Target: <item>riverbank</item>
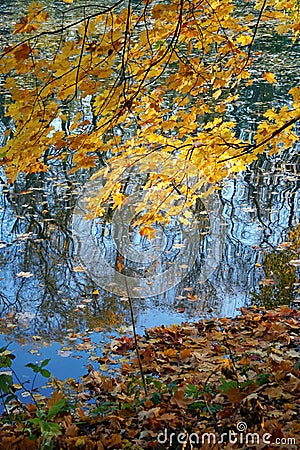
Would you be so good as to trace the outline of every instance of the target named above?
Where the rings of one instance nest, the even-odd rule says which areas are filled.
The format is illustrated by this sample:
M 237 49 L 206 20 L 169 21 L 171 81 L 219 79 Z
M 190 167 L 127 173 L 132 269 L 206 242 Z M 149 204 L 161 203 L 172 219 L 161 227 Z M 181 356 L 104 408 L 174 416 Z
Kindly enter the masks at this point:
M 68 449 L 187 449 L 191 448 L 216 449 L 236 449 L 240 448 L 266 449 L 278 446 L 282 449 L 296 449 L 300 441 L 299 417 L 300 413 L 300 355 L 299 328 L 300 312 L 284 306 L 271 311 L 254 308 L 243 308 L 236 318 L 217 318 L 167 327 L 158 327 L 147 330 L 144 337 L 138 337 L 139 359 L 137 357 L 134 339 L 125 336 L 111 340 L 95 363 L 89 365 L 88 372 L 79 383 L 71 379 L 61 381 L 48 377 L 52 392 L 51 397 L 45 398 L 40 393 L 32 392 L 32 401 L 26 408 L 12 398 L 13 409 L 8 409 L 1 419 L 0 449 L 35 449 L 39 448 Z M 142 366 L 141 375 L 139 360 Z M 46 366 L 39 369 L 46 370 Z

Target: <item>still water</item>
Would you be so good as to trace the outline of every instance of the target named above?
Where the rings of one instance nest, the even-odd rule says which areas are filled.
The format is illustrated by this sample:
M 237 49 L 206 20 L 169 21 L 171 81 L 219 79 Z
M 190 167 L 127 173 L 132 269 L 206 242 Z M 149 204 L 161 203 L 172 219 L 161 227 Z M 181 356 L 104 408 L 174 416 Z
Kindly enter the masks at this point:
M 67 166 L 58 162 L 46 173 L 19 178 L 13 186 L 7 186 L 4 172 L 0 173 L 0 345 L 11 342 L 10 347 L 17 356 L 15 368 L 24 381 L 29 375 L 24 369 L 24 363 L 51 357 L 49 368 L 55 375 L 63 378 L 69 376 L 77 377 L 85 372 L 88 361 L 93 361 L 110 334 L 130 334 L 130 312 L 126 300 L 102 289 L 92 278 L 74 253 L 74 241 L 71 228 L 73 211 L 77 196 L 92 172 L 69 174 Z M 207 281 L 199 283 L 199 267 L 196 263 L 183 281 L 165 293 L 150 298 L 134 300 L 134 312 L 138 332 L 142 333 L 146 327 L 198 320 L 210 316 L 234 316 L 240 307 L 251 304 L 253 293 L 259 291 L 259 282 L 264 279 L 264 254 L 276 250 L 288 237 L 289 230 L 300 222 L 300 182 L 299 145 L 290 150 L 278 156 L 270 157 L 262 156 L 249 170 L 223 182 L 218 195 L 221 206 L 220 217 L 227 225 L 226 235 L 222 237 L 222 259 Z M 256 64 L 272 71 L 281 82 L 271 86 L 258 78 L 251 91 L 245 92 L 229 114 L 238 121 L 239 134 L 246 139 L 250 138 L 265 107 L 284 105 L 285 93 L 298 81 L 299 47 L 280 37 L 275 41 L 268 36 L 268 30 L 261 30 L 256 47 L 263 51 Z M 2 1 L 0 7 L 1 32 L 0 41 L 5 45 L 17 14 L 25 8 L 26 0 L 17 2 Z M 8 124 L 3 116 L 0 120 L 0 144 Z M 291 301 L 298 296 L 295 288 Z

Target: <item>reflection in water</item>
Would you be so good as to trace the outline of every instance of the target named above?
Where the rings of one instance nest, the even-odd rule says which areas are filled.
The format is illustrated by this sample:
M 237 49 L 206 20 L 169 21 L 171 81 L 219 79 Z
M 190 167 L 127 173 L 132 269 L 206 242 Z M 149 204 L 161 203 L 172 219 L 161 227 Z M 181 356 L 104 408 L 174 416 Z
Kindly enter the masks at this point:
M 105 220 L 86 220 L 86 215 L 90 213 L 89 203 L 96 198 L 98 202 L 98 192 L 105 192 L 106 179 L 101 174 L 86 183 L 78 199 L 73 215 L 73 235 L 77 244 L 76 253 L 92 278 L 98 285 L 119 296 L 134 298 L 145 298 L 157 296 L 169 290 L 180 283 L 192 269 L 196 260 L 200 258 L 197 268 L 198 283 L 204 283 L 215 270 L 222 257 L 223 243 L 226 232 L 226 223 L 222 218 L 222 205 L 216 192 L 209 192 L 210 185 L 202 174 L 194 171 L 196 167 L 185 162 L 174 157 L 168 162 L 170 168 L 171 163 L 176 173 L 188 173 L 176 186 L 178 192 L 154 191 L 151 187 L 144 189 L 148 174 L 144 172 L 142 181 L 140 175 L 142 170 L 135 156 L 128 175 L 123 168 L 122 182 L 125 186 L 123 192 L 126 197 L 125 201 L 111 214 L 109 201 Z M 180 217 L 174 217 L 166 224 L 155 224 L 157 235 L 150 242 L 143 236 L 141 237 L 137 228 L 132 225 L 139 220 L 139 214 L 152 209 L 157 195 L 159 195 L 160 213 L 163 218 L 172 207 L 181 207 Z M 203 198 L 199 199 L 193 211 L 186 204 L 186 197 L 180 194 L 180 183 L 185 187 L 197 182 L 202 188 Z M 160 159 L 160 153 L 146 161 L 143 157 L 143 167 L 151 167 L 151 174 L 160 173 L 160 162 L 155 169 L 152 161 Z M 117 163 L 126 167 L 128 159 Z M 123 270 L 116 270 L 115 265 L 121 266 Z M 167 207 L 163 202 L 167 199 Z
M 289 305 L 294 306 L 299 304 L 299 270 L 300 262 L 299 258 L 300 254 L 300 223 L 296 226 L 291 228 L 288 234 L 286 233 L 287 241 L 284 241 L 270 251 L 265 251 L 263 257 L 263 266 L 265 278 L 259 281 L 259 290 L 253 293 L 253 300 L 257 305 L 261 305 L 269 309 L 275 306 L 284 305 Z M 293 219 L 291 215 L 285 217 L 288 223 Z
M 11 326 L 4 331 L 18 338 L 35 334 L 50 339 L 61 340 L 70 328 L 77 333 L 87 328 L 119 326 L 123 321 L 129 322 L 129 312 L 125 301 L 103 290 L 92 281 L 79 260 L 73 258 L 74 245 L 70 229 L 73 209 L 77 195 L 89 174 L 73 178 L 56 166 L 57 175 L 38 174 L 23 178 L 10 188 L 2 181 L 0 237 L 0 266 L 1 316 L 11 316 Z M 299 192 L 299 162 L 295 154 L 289 153 L 284 161 L 277 158 L 261 160 L 252 171 L 227 181 L 219 195 L 223 208 L 223 216 L 228 226 L 222 261 L 209 279 L 203 283 L 199 283 L 199 273 L 204 260 L 200 251 L 193 268 L 181 283 L 163 294 L 149 299 L 135 300 L 135 312 L 139 327 L 197 319 L 210 314 L 233 315 L 237 308 L 251 301 L 251 292 L 255 291 L 264 275 L 261 267 L 263 252 L 274 250 L 279 243 L 286 239 L 289 229 L 299 222 L 300 203 Z
M 10 332 L 21 335 L 40 334 L 46 337 L 60 339 L 70 328 L 76 331 L 85 327 L 92 328 L 96 326 L 117 324 L 122 318 L 121 308 L 112 296 L 103 295 L 103 304 L 101 308 L 97 298 L 92 294 L 96 287 L 85 275 L 82 268 L 73 259 L 73 241 L 70 229 L 70 221 L 78 182 L 66 178 L 53 181 L 53 177 L 43 175 L 26 177 L 10 188 L 2 184 L 0 237 L 1 297 L 1 314 L 5 315 L 9 313 L 20 320 L 20 327 L 11 327 Z
M 66 161 L 53 166 L 49 173 L 22 177 L 12 186 L 7 186 L 4 174 L 0 179 L 1 184 L 0 217 L 0 314 L 10 319 L 2 324 L 4 333 L 18 339 L 38 335 L 49 340 L 62 340 L 69 329 L 75 332 L 98 326 L 108 328 L 129 322 L 130 315 L 126 301 L 101 289 L 89 276 L 80 260 L 74 259 L 74 244 L 71 232 L 72 215 L 77 196 L 81 188 L 93 172 L 68 174 L 70 167 Z M 206 254 L 205 246 L 201 248 L 192 269 L 181 283 L 161 295 L 146 299 L 134 299 L 135 313 L 139 328 L 149 326 L 197 319 L 212 314 L 234 316 L 237 308 L 251 301 L 253 291 L 258 289 L 258 283 L 264 276 L 261 266 L 264 252 L 272 251 L 285 239 L 290 228 L 298 224 L 300 209 L 299 186 L 299 149 L 295 148 L 277 157 L 267 158 L 263 156 L 253 165 L 252 170 L 226 181 L 219 195 L 223 209 L 222 216 L 228 225 L 221 263 L 206 282 L 199 282 L 199 277 Z M 256 44 L 256 51 L 263 50 L 252 70 L 262 74 L 261 67 L 273 72 L 283 82 L 270 86 L 257 77 L 251 88 L 241 92 L 240 98 L 232 106 L 229 117 L 237 121 L 241 137 L 251 140 L 258 120 L 271 103 L 275 106 L 281 105 L 286 93 L 295 82 L 298 72 L 297 61 L 298 43 L 290 44 L 286 38 L 276 38 L 278 45 L 274 48 L 274 38 L 268 39 L 273 48 L 267 47 L 263 29 Z M 0 18 L 5 25 L 0 33 L 0 42 L 6 44 L 10 26 L 27 2 L 2 0 L 0 7 Z M 0 146 L 5 140 L 4 132 L 9 125 L 3 115 L 3 96 L 1 96 Z M 117 254 L 114 253 L 110 264 L 117 266 Z M 90 109 L 85 104 L 86 113 L 90 115 Z M 58 124 L 66 129 L 68 124 Z

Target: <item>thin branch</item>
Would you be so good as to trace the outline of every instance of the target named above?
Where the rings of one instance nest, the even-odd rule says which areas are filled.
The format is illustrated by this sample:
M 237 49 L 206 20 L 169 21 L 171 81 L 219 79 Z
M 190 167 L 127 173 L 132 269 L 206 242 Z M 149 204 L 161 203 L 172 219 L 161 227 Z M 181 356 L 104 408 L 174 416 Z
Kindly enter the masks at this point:
M 103 11 L 91 14 L 86 17 L 80 19 L 67 25 L 61 26 L 61 27 L 51 31 L 44 31 L 36 35 L 27 38 L 11 47 L 7 48 L 0 56 L 0 61 L 4 57 L 9 53 L 14 51 L 17 48 L 25 43 L 27 43 L 34 39 L 39 38 L 43 36 L 53 35 L 61 33 L 87 20 L 90 20 L 101 15 L 107 14 L 112 11 L 118 6 L 122 4 L 125 0 L 120 0 L 112 6 L 107 8 L 103 9 Z
M 238 158 L 247 154 L 249 154 L 268 143 L 275 137 L 279 135 L 280 133 L 288 128 L 300 120 L 300 113 L 299 115 L 290 120 L 283 125 L 277 129 L 262 141 L 261 142 L 256 144 L 252 144 L 248 146 L 240 153 L 236 155 L 217 161 L 217 163 L 221 163 L 224 162 Z

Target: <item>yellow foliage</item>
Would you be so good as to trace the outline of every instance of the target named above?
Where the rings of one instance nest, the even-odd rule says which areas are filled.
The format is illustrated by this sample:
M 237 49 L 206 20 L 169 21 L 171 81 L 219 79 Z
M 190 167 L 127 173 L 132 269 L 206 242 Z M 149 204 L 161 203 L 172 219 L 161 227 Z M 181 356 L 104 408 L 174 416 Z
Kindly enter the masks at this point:
M 47 31 L 39 35 L 41 25 L 47 20 L 51 10 L 39 3 L 31 3 L 26 15 L 17 22 L 12 37 L 16 42 L 4 49 L 0 59 L 0 72 L 6 77 L 5 88 L 10 94 L 6 107 L 6 116 L 13 120 L 15 129 L 1 151 L 3 157 L 0 163 L 4 168 L 10 181 L 14 181 L 20 172 L 31 173 L 48 169 L 40 162 L 45 153 L 54 148 L 53 158 L 72 158 L 73 166 L 71 172 L 96 166 L 99 151 L 107 159 L 111 170 L 105 169 L 101 172 L 107 181 L 97 198 L 91 200 L 92 211 L 102 214 L 104 202 L 111 202 L 113 209 L 118 208 L 126 201 L 126 193 L 119 179 L 130 165 L 139 164 L 140 173 L 150 173 L 145 185 L 151 190 L 152 198 L 145 196 L 140 234 L 149 238 L 154 236 L 153 222 L 167 223 L 168 217 L 159 212 L 162 207 L 174 214 L 181 214 L 184 221 L 190 220 L 171 199 L 181 195 L 186 197 L 186 204 L 191 206 L 197 196 L 192 187 L 202 188 L 197 171 L 214 185 L 230 174 L 244 169 L 263 151 L 275 152 L 291 146 L 298 139 L 293 127 L 300 117 L 299 105 L 300 87 L 295 85 L 289 92 L 293 105 L 276 110 L 268 110 L 255 132 L 255 143 L 243 142 L 236 134 L 236 124 L 228 119 L 229 106 L 237 103 L 239 92 L 256 81 L 251 66 L 255 55 L 252 47 L 255 40 L 255 28 L 258 18 L 287 36 L 292 32 L 295 39 L 299 32 L 299 17 L 293 2 L 285 0 L 264 2 L 260 0 L 254 2 L 251 12 L 240 14 L 239 2 L 214 0 L 207 2 L 173 0 L 167 3 L 147 1 L 141 2 L 139 13 L 125 9 L 118 11 L 114 6 L 110 12 L 100 12 L 61 32 L 57 37 L 57 46 L 47 48 Z M 270 83 L 281 82 L 274 73 L 265 72 L 262 77 Z M 67 130 L 56 124 L 71 121 Z M 23 33 L 31 33 L 24 40 Z
M 270 83 L 274 83 L 278 81 L 275 78 L 274 74 L 270 72 L 265 72 L 264 76 L 262 77 L 265 79 Z
M 156 230 L 152 227 L 148 225 L 145 225 L 140 227 L 139 234 L 146 237 L 150 240 L 156 236 Z

